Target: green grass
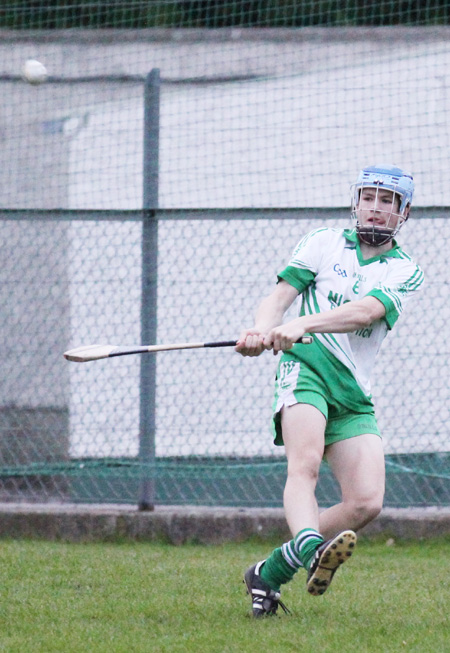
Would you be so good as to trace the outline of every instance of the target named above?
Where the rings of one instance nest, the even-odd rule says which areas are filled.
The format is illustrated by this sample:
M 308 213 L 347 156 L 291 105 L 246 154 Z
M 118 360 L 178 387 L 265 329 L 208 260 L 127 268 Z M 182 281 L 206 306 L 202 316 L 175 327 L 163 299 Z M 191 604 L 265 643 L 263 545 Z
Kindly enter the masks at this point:
M 159 543 L 110 543 L 76 544 L 5 540 L 0 542 L 0 651 L 41 653 L 64 652 L 146 653 L 181 652 L 210 653 L 263 651 L 268 653 L 303 652 L 383 653 L 401 651 L 429 653 L 450 651 L 450 606 L 448 541 L 386 544 L 363 541 L 352 558 L 338 573 L 329 591 L 322 597 L 310 597 L 304 588 L 304 572 L 283 589 L 283 598 L 294 614 L 259 620 L 250 618 L 250 600 L 245 594 L 241 576 L 245 568 L 270 552 L 270 545 L 255 542 L 209 547 L 190 545 L 176 547 Z

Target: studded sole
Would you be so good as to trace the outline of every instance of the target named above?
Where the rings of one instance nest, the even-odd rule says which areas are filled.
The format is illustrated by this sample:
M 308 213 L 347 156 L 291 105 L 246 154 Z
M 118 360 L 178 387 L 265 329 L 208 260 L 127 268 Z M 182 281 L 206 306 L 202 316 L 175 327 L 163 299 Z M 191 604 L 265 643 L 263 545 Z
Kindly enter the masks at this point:
M 307 591 L 314 596 L 322 595 L 328 588 L 335 572 L 341 564 L 342 564 L 351 556 L 357 541 L 357 536 L 352 530 L 342 532 L 333 539 L 332 539 L 322 553 L 316 569 L 307 582 Z

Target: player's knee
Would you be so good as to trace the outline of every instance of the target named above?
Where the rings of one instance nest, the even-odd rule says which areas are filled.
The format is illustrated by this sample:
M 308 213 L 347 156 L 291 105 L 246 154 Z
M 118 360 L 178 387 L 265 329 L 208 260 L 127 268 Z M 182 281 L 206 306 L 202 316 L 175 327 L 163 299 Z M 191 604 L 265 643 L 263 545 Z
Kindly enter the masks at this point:
M 291 461 L 288 462 L 288 479 L 294 480 L 299 479 L 317 481 L 318 479 L 321 461 L 321 457 L 310 453 L 300 459 Z
M 375 497 L 368 499 L 364 502 L 364 507 L 365 519 L 367 519 L 367 522 L 371 521 L 377 517 L 380 513 L 382 509 L 383 504 L 383 500 L 382 496 L 380 497 Z
M 377 517 L 381 511 L 383 504 L 383 493 L 375 493 L 373 494 L 354 498 L 351 502 L 351 508 L 358 526 L 361 527 L 368 523 Z

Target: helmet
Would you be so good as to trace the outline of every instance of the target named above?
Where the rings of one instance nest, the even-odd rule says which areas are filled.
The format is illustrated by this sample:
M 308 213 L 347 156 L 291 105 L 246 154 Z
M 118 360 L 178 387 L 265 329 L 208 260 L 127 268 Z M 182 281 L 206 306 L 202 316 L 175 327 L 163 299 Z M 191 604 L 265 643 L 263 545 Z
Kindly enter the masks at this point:
M 408 217 L 410 207 L 412 202 L 414 190 L 414 183 L 412 175 L 395 166 L 388 164 L 380 164 L 367 167 L 361 170 L 356 181 L 352 186 L 352 218 L 355 222 L 358 235 L 361 241 L 372 246 L 379 246 L 388 242 L 394 237 Z M 359 224 L 357 209 L 361 193 L 366 188 L 374 188 L 378 191 L 383 189 L 393 191 L 392 205 L 389 211 L 389 218 L 383 227 L 378 226 L 374 223 L 367 225 Z M 396 194 L 400 202 L 398 209 L 395 203 Z M 392 217 L 394 225 L 389 226 Z

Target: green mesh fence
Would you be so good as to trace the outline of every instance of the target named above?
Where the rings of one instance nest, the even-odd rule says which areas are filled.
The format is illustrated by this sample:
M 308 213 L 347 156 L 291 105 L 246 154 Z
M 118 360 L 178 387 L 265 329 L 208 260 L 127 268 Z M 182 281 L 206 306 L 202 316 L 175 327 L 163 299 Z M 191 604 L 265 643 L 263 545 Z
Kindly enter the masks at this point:
M 64 360 L 61 352 L 86 343 L 139 344 L 144 333 L 154 342 L 230 340 L 251 323 L 257 303 L 268 292 L 299 238 L 317 225 L 348 226 L 349 186 L 362 166 L 375 161 L 392 161 L 413 172 L 417 189 L 414 216 L 402 231 L 400 241 L 426 271 L 426 289 L 388 337 L 374 372 L 374 397 L 387 455 L 387 506 L 449 505 L 448 245 L 450 238 L 447 162 L 449 147 L 448 106 L 450 49 L 447 3 L 221 2 L 217 0 L 182 2 L 90 2 L 6 2 L 0 8 L 0 132 L 0 228 L 2 252 L 0 333 L 3 341 L 0 402 L 0 500 L 15 500 L 280 506 L 285 474 L 284 452 L 271 444 L 269 425 L 275 358 L 242 359 L 230 349 L 175 352 L 77 365 Z M 22 64 L 31 57 L 44 63 L 50 76 L 45 84 L 32 86 L 21 79 Z M 326 465 L 317 490 L 321 505 L 333 503 L 339 493 Z M 157 101 L 146 92 L 146 78 L 157 70 Z

